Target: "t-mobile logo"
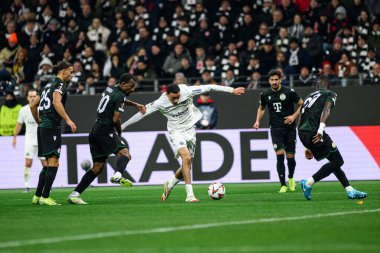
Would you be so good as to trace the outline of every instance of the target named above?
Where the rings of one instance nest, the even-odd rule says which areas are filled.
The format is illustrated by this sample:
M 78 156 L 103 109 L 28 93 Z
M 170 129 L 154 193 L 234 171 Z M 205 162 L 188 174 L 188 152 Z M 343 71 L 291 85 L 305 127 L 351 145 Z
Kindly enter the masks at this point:
M 278 103 L 273 103 L 273 108 L 274 108 L 276 112 L 281 112 L 282 107 L 280 102 L 276 102 Z

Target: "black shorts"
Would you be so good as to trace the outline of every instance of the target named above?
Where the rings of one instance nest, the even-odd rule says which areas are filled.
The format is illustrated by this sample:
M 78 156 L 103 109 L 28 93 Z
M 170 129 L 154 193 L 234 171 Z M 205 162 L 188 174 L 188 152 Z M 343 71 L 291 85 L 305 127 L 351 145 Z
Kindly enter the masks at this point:
M 127 148 L 126 142 L 117 134 L 115 130 L 111 128 L 98 126 L 94 126 L 91 131 L 89 135 L 89 141 L 90 149 L 93 161 L 94 162 L 103 162 L 112 154 L 116 154 L 122 149 Z
M 40 157 L 44 157 L 48 158 L 54 156 L 60 157 L 61 147 L 61 133 L 60 129 L 46 128 L 42 127 L 38 127 L 37 133 L 38 147 L 38 156 Z
M 314 157 L 317 161 L 319 161 L 329 156 L 331 152 L 334 152 L 338 150 L 336 145 L 332 140 L 329 135 L 325 132 L 324 132 L 322 140 L 317 143 L 314 144 L 312 141 L 313 137 L 317 133 L 313 133 L 308 131 L 299 131 L 298 135 L 303 145 L 311 151 Z
M 291 154 L 295 154 L 296 140 L 297 142 L 296 135 L 296 129 L 294 128 L 271 128 L 271 136 L 274 150 L 276 151 L 285 150 L 285 152 Z

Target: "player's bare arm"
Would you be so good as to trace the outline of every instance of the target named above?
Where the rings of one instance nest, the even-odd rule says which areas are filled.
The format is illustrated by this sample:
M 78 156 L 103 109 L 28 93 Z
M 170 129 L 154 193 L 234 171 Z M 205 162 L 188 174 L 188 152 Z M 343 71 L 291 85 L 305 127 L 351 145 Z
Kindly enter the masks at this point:
M 114 127 L 117 133 L 121 136 L 121 113 L 117 111 L 115 111 L 113 117 L 113 119 Z
M 300 99 L 297 104 L 298 105 L 297 110 L 294 112 L 295 113 L 284 118 L 284 123 L 290 125 L 297 119 L 299 115 L 303 104 L 303 101 L 304 100 Z
M 12 144 L 13 148 L 16 148 L 17 141 L 16 138 L 19 133 L 20 133 L 22 126 L 22 124 L 18 123 L 17 123 L 14 131 L 14 135 Z
M 128 105 L 136 107 L 136 109 L 140 111 L 143 115 L 144 114 L 146 113 L 146 109 L 145 105 L 140 104 L 129 100 L 127 100 L 125 104 L 128 106 Z
M 53 93 L 53 105 L 58 114 L 63 118 L 70 127 L 72 132 L 75 133 L 77 130 L 77 128 L 75 124 L 69 117 L 66 112 L 62 103 L 62 96 L 60 92 L 56 91 L 54 92 Z
M 257 113 L 256 120 L 253 126 L 253 128 L 255 128 L 257 130 L 259 128 L 260 122 L 264 115 L 265 111 L 265 106 L 260 105 L 258 108 Z
M 237 87 L 239 88 L 234 88 L 233 92 L 231 92 L 235 95 L 239 95 L 237 96 L 244 94 L 245 92 L 245 88 L 243 87 Z
M 31 112 L 33 117 L 37 124 L 41 123 L 40 122 L 40 119 L 38 113 L 38 108 L 40 101 L 40 96 L 37 96 L 33 102 L 30 106 Z
M 326 125 L 325 123 L 327 120 L 330 114 L 331 109 L 332 105 L 333 104 L 329 101 L 326 101 L 324 107 L 324 108 L 321 115 L 320 124 L 317 134 L 313 136 L 313 143 L 317 143 L 318 142 L 322 139 L 323 135 L 323 132 Z

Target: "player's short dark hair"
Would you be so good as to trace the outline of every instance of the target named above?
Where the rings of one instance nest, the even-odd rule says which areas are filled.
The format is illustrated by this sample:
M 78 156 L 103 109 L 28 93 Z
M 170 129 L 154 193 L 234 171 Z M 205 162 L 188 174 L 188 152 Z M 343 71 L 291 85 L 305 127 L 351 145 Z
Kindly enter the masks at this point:
M 330 79 L 327 75 L 323 75 L 319 77 L 317 81 L 316 86 L 317 89 L 324 88 L 329 88 L 330 86 Z
M 134 80 L 134 76 L 128 73 L 123 73 L 125 74 L 122 74 L 120 78 L 119 83 L 123 83 L 123 82 L 127 83 L 131 80 Z
M 27 96 L 28 96 L 30 92 L 37 92 L 37 94 L 38 94 L 37 90 L 33 89 L 29 89 L 27 92 Z
M 273 76 L 279 76 L 277 77 L 281 78 L 281 72 L 277 70 L 272 70 L 268 73 L 267 77 L 268 75 L 268 79 L 269 79 Z
M 171 93 L 177 94 L 180 90 L 179 86 L 176 84 L 171 84 L 167 86 L 166 91 L 168 94 Z
M 57 74 L 63 70 L 68 69 L 68 68 L 73 66 L 72 65 L 71 63 L 64 60 L 60 62 L 57 65 L 53 66 L 53 72 Z

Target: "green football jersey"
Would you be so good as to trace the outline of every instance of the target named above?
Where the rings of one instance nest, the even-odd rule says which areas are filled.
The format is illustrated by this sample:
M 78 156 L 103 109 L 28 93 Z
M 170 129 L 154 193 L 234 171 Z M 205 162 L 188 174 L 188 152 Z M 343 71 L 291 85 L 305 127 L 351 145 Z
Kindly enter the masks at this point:
M 97 112 L 97 117 L 96 124 L 101 126 L 105 126 L 114 127 L 113 118 L 115 111 L 123 113 L 124 111 L 124 105 L 127 100 L 127 95 L 121 91 L 119 87 L 107 87 L 102 94 L 102 97 L 98 105 Z
M 337 95 L 336 93 L 330 90 L 326 89 L 320 89 L 312 93 L 307 96 L 303 104 L 301 112 L 301 119 L 300 124 L 298 128 L 300 131 L 304 131 L 317 132 L 319 127 L 321 115 L 325 105 L 326 101 L 330 101 L 333 107 L 335 106 Z
M 62 103 L 65 108 L 67 96 L 67 89 L 65 84 L 60 78 L 56 77 L 49 83 L 44 87 L 40 95 L 40 101 L 38 109 L 41 121 L 39 125 L 40 127 L 49 128 L 60 128 L 62 119 L 55 109 L 53 105 L 53 92 L 59 92 L 62 96 Z
M 295 121 L 292 125 L 287 125 L 283 122 L 285 117 L 293 114 L 295 110 L 294 109 L 294 104 L 297 104 L 299 102 L 300 98 L 296 92 L 292 89 L 287 87 L 281 86 L 280 90 L 275 91 L 270 88 L 261 93 L 260 100 L 260 106 L 268 106 L 270 126 L 273 128 L 295 128 Z

